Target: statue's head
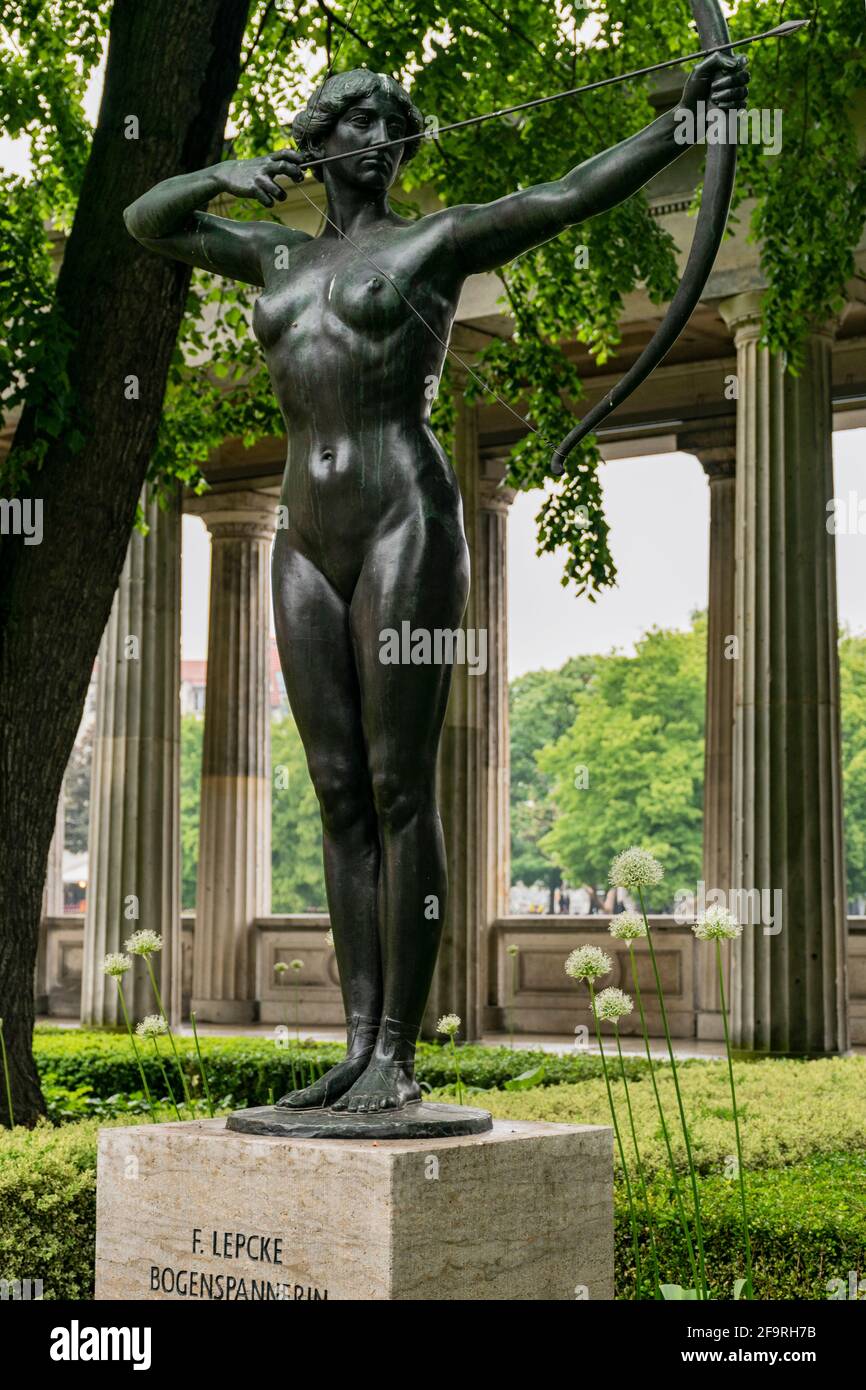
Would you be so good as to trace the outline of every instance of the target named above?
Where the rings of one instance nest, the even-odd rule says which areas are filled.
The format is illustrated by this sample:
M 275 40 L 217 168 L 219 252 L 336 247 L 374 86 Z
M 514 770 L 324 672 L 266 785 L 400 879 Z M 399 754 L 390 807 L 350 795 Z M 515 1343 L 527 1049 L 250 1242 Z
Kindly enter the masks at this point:
M 306 107 L 293 121 L 292 134 L 301 153 L 308 159 L 358 150 L 357 157 L 336 161 L 329 167 L 354 183 L 390 187 L 403 163 L 408 162 L 417 151 L 424 126 L 422 115 L 405 90 L 392 77 L 362 69 L 354 69 L 330 77 L 316 89 Z M 411 136 L 402 147 L 398 145 L 365 157 L 364 152 L 371 144 Z M 323 182 L 324 172 L 322 166 L 312 166 L 315 177 Z

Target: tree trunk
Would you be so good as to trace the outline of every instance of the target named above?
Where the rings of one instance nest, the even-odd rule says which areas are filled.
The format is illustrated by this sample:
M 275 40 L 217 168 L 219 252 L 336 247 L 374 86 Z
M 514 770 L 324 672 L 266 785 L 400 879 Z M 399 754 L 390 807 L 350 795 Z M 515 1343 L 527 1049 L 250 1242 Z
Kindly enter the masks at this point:
M 49 441 L 42 468 L 33 474 L 26 494 L 43 499 L 43 542 L 26 547 L 21 536 L 0 541 L 0 1015 L 4 1020 L 16 1123 L 32 1124 L 44 1108 L 32 1055 L 33 979 L 43 882 L 61 782 L 78 727 L 91 671 L 116 589 L 157 431 L 167 374 L 188 291 L 189 269 L 147 254 L 125 233 L 122 210 L 146 189 L 165 177 L 207 166 L 219 159 L 226 115 L 238 79 L 240 50 L 249 0 L 116 0 L 113 10 L 103 98 L 80 198 L 57 284 L 55 314 L 75 335 L 69 369 L 77 427 L 86 436 L 82 448 L 71 453 L 65 437 Z M 16 432 L 13 453 L 40 438 L 37 408 L 28 401 Z M 129 378 L 138 378 L 138 399 L 127 399 Z M 0 1085 L 0 1117 L 8 1120 L 5 1087 Z

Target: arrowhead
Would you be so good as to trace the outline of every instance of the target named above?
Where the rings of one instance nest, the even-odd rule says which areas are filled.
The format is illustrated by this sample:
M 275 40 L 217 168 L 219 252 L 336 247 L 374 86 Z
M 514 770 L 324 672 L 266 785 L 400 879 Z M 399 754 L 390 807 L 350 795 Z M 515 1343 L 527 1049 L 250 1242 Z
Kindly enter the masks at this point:
M 781 37 L 797 31 L 809 25 L 810 19 L 799 19 L 785 22 L 780 25 L 769 32 L 768 37 L 771 36 Z

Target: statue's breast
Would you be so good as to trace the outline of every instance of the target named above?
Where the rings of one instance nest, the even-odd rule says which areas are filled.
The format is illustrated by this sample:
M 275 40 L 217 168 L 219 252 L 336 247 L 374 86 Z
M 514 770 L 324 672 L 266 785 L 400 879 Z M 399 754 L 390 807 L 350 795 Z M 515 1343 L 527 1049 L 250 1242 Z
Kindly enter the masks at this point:
M 354 253 L 350 256 L 320 257 L 310 263 L 296 262 L 279 277 L 274 277 L 255 302 L 252 324 L 255 335 L 266 351 L 284 340 L 300 347 L 301 339 L 324 334 L 337 341 L 349 330 L 351 335 L 378 341 L 402 325 L 411 312 L 398 290 L 399 271 L 387 270 Z
M 344 324 L 360 333 L 378 336 L 389 333 L 404 321 L 409 311 L 396 286 L 393 276 L 369 262 L 360 261 L 335 274 L 329 284 L 327 296 L 327 310 Z

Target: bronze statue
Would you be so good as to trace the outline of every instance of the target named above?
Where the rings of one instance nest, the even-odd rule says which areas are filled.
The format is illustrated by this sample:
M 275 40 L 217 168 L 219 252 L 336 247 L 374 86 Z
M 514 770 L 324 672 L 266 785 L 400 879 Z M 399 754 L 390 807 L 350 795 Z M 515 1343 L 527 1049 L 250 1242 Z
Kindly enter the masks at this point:
M 408 94 L 388 76 L 357 70 L 329 77 L 293 124 L 298 150 L 281 149 L 271 156 L 225 163 L 160 183 L 126 210 L 127 229 L 148 249 L 262 288 L 252 319 L 286 424 L 288 451 L 281 497 L 289 527 L 278 530 L 273 553 L 273 585 L 278 641 L 285 682 L 321 809 L 328 900 L 348 1026 L 347 1058 L 313 1085 L 278 1102 L 284 1109 L 323 1108 L 370 1114 L 398 1109 L 419 1098 L 413 1056 L 445 917 L 446 865 L 434 787 L 437 752 L 450 684 L 450 664 L 382 664 L 381 634 L 408 621 L 413 630 L 457 629 L 464 613 L 470 580 L 460 493 L 451 465 L 429 427 L 430 382 L 439 378 L 462 286 L 469 275 L 492 270 L 632 195 L 684 151 L 674 138 L 674 112 L 552 182 L 512 193 L 490 204 L 453 207 L 410 221 L 391 211 L 387 193 L 417 148 L 424 121 Z M 267 209 L 287 196 L 278 179 L 303 180 L 302 163 L 328 158 L 314 170 L 327 192 L 327 219 L 316 237 L 272 221 L 245 222 L 217 217 L 203 210 L 220 193 L 256 199 Z M 711 102 L 725 109 L 744 105 L 748 79 L 745 59 L 716 54 L 700 64 L 684 84 L 683 106 Z

